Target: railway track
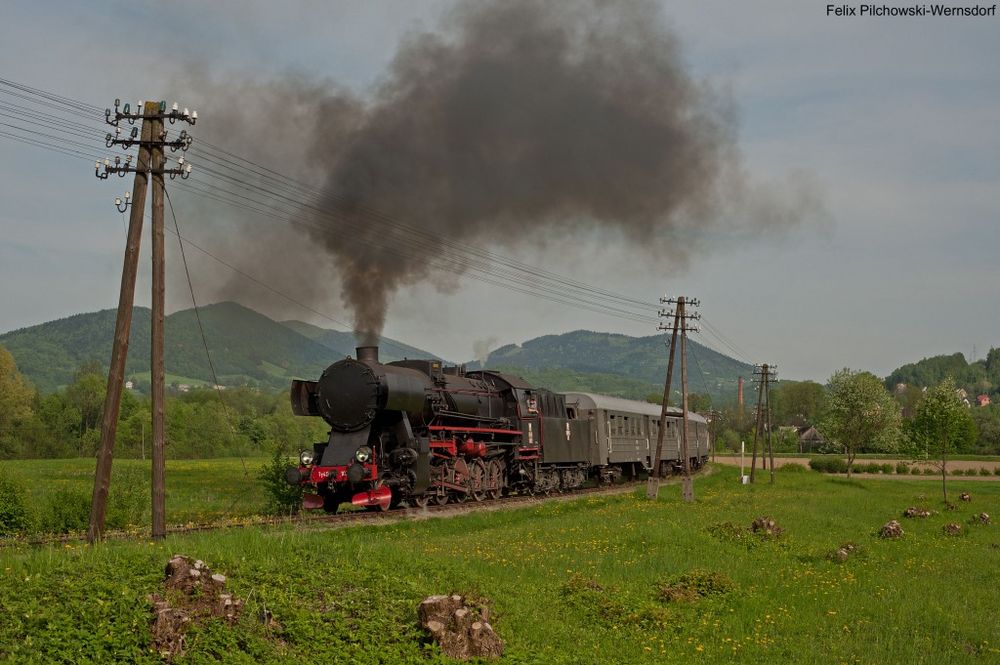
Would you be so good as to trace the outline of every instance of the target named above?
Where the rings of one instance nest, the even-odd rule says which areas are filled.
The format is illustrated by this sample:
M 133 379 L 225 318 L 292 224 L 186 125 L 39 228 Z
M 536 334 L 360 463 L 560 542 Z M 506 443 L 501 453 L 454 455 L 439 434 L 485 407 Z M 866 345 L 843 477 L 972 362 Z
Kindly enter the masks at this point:
M 306 514 L 284 517 L 262 517 L 236 521 L 178 525 L 168 528 L 167 536 L 255 527 L 294 525 L 312 529 L 327 529 L 340 528 L 356 524 L 389 523 L 404 521 L 456 516 L 473 512 L 503 510 L 553 501 L 570 501 L 590 496 L 611 495 L 627 493 L 646 485 L 646 479 L 606 486 L 588 487 L 568 492 L 515 495 L 482 502 L 470 501 L 427 506 L 421 508 L 413 507 L 399 508 L 383 512 L 359 510 L 333 514 Z M 86 540 L 84 534 L 67 534 L 28 539 L 0 540 L 0 548 L 82 543 Z M 148 540 L 148 531 L 105 531 L 104 540 Z M 668 484 L 668 480 L 662 481 L 661 486 Z

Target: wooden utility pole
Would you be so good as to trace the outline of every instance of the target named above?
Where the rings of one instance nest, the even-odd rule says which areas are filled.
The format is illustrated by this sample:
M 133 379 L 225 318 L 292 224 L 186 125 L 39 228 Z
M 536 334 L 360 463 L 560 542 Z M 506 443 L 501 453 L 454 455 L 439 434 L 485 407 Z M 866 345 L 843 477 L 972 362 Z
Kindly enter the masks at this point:
M 776 376 L 776 366 L 765 363 L 754 368 L 755 379 L 758 383 L 758 396 L 751 465 L 750 482 L 755 482 L 755 471 L 759 437 L 763 439 L 763 448 L 761 452 L 762 468 L 767 468 L 769 456 L 770 474 L 770 482 L 774 483 L 774 462 L 771 419 L 770 415 L 769 398 L 770 381 Z
M 165 297 L 164 189 L 163 175 L 164 165 L 163 144 L 152 147 L 153 176 L 152 189 L 152 279 L 151 318 L 151 354 L 152 462 L 152 521 L 151 534 L 153 539 L 164 538 L 166 534 L 165 515 L 165 421 L 164 315 Z M 163 136 L 163 119 L 155 119 L 153 123 L 153 136 Z
M 679 455 L 682 461 L 684 473 L 683 484 L 685 501 L 692 501 L 694 497 L 687 445 L 687 424 L 688 402 L 686 353 L 686 332 L 694 329 L 687 325 L 688 319 L 699 319 L 699 314 L 686 314 L 686 305 L 692 302 L 695 307 L 700 303 L 681 296 L 675 299 L 663 297 L 659 300 L 663 304 L 676 305 L 673 313 L 661 308 L 659 317 L 673 317 L 672 331 L 666 379 L 655 455 L 651 462 L 652 466 L 651 473 L 647 486 L 647 498 L 656 499 L 658 490 L 663 442 L 667 426 L 668 406 L 677 347 L 678 332 L 680 340 L 682 403 L 682 422 Z M 665 330 L 669 328 L 661 324 L 658 329 Z
M 688 326 L 682 325 L 681 330 L 681 371 L 682 407 L 681 455 L 683 460 L 682 494 L 684 502 L 694 502 L 694 491 L 693 480 L 691 476 L 688 431 L 688 391 L 686 345 Z M 686 323 L 685 300 L 682 296 L 678 301 L 678 312 L 682 323 Z
M 165 276 L 163 220 L 164 176 L 188 178 L 192 168 L 181 156 L 175 168 L 165 168 L 164 147 L 186 151 L 193 140 L 186 130 L 181 131 L 178 138 L 168 141 L 163 121 L 195 123 L 198 115 L 185 109 L 181 112 L 175 103 L 169 112 L 165 102 L 140 102 L 132 114 L 129 103 L 120 109 L 120 100 L 116 100 L 114 112 L 106 110 L 106 122 L 115 128 L 114 134 L 107 133 L 106 146 L 118 145 L 127 150 L 134 145 L 139 145 L 138 159 L 133 166 L 130 155 L 123 161 L 117 156 L 113 164 L 108 160 L 96 163 L 95 176 L 107 180 L 112 173 L 123 177 L 129 172 L 136 173 L 131 199 L 126 193 L 124 207 L 116 200 L 120 211 L 132 205 L 129 225 L 118 312 L 103 415 L 101 448 L 99 452 L 87 540 L 92 543 L 101 538 L 104 528 L 115 437 L 122 393 L 134 299 L 135 284 L 147 185 L 151 175 L 153 179 L 153 270 L 151 368 L 151 383 L 153 402 L 153 429 L 152 536 L 157 539 L 165 536 L 164 487 L 164 364 L 163 360 L 164 286 Z M 140 119 L 142 123 L 141 133 L 135 128 L 123 137 L 120 124 L 124 121 L 133 126 Z
M 652 469 L 647 485 L 647 498 L 653 499 L 657 498 L 661 473 L 661 460 L 667 421 L 667 415 L 672 381 L 677 335 L 680 325 L 680 311 L 675 313 L 668 355 L 668 363 L 657 436 L 655 455 L 651 461 Z M 657 329 L 662 330 L 668 329 L 661 324 Z M 661 304 L 668 302 L 666 298 L 661 298 Z M 660 315 L 665 316 L 666 312 L 661 310 Z
M 132 194 L 132 208 L 130 216 L 111 360 L 109 369 L 101 432 L 101 446 L 99 450 L 87 537 L 88 543 L 93 543 L 101 538 L 104 527 L 113 456 L 113 447 L 117 429 L 133 309 L 135 286 L 140 246 L 151 152 L 152 120 L 143 120 Z M 152 109 L 149 113 L 155 113 L 155 103 L 147 103 L 145 110 Z

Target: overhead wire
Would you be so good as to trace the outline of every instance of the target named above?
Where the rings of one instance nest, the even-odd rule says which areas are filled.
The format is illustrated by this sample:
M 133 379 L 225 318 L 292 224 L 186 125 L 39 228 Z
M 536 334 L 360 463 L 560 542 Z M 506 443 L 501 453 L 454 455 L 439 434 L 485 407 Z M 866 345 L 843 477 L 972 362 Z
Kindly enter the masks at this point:
M 354 206 L 354 210 L 363 213 L 357 221 L 382 223 L 393 236 L 406 238 L 410 246 L 433 251 L 434 269 L 451 272 L 514 291 L 553 302 L 640 323 L 655 323 L 658 319 L 646 313 L 656 307 L 654 303 L 596 287 L 485 249 L 451 240 L 405 224 L 377 210 Z M 308 226 L 290 210 L 282 209 L 281 205 L 292 205 L 308 209 L 321 218 L 338 220 L 333 211 L 302 201 L 301 196 L 324 197 L 343 204 L 343 198 L 292 178 L 199 138 L 191 152 L 208 163 L 198 169 L 247 193 L 229 190 L 226 197 L 185 183 L 191 192 L 225 205 L 251 211 L 276 221 Z M 64 113 L 104 117 L 99 107 L 0 78 L 0 92 Z M 85 153 L 41 140 L 9 135 L 0 132 L 1 136 L 76 157 L 90 157 Z M 427 254 L 413 255 L 372 237 L 349 239 L 399 256 L 427 260 Z M 713 328 L 709 333 L 725 347 L 739 356 L 745 356 L 733 343 Z M 72 135 L 85 138 L 84 132 L 107 133 L 71 120 Z M 37 113 L 51 121 L 67 122 L 61 117 L 38 109 Z M 272 201 L 262 201 L 250 195 L 262 193 Z M 23 106 L 7 104 L 8 110 L 27 110 Z M 247 178 L 266 180 L 265 188 Z M 44 138 L 66 140 L 39 131 Z M 247 277 L 246 273 L 227 263 L 228 267 Z M 262 281 L 254 279 L 257 284 L 273 290 Z M 317 314 L 315 310 L 297 302 L 301 306 Z M 290 217 L 282 219 L 278 213 L 285 213 Z M 311 225 L 322 232 L 326 227 Z M 17 91 L 4 90 L 3 85 Z M 47 126 L 37 121 L 31 124 Z
M 177 218 L 167 187 L 162 187 L 166 199 L 171 213 L 178 241 L 182 263 L 188 286 L 198 328 L 213 381 L 213 385 L 223 411 L 224 418 L 231 431 L 234 440 L 236 433 L 231 420 L 229 410 L 223 395 L 217 372 L 211 355 L 191 277 Z M 245 460 L 240 453 L 240 459 L 246 476 L 250 475 Z
M 470 266 L 470 262 L 467 253 L 459 260 L 453 260 L 450 265 L 438 266 L 444 269 L 460 273 L 466 271 Z M 283 198 L 288 203 L 302 204 L 299 200 L 291 198 L 279 191 L 271 190 L 266 190 L 269 195 Z M 255 191 L 260 191 L 259 186 L 229 176 L 229 181 L 234 181 L 239 185 L 250 188 Z M 602 308 L 609 309 L 609 313 L 616 314 L 622 314 L 621 307 L 602 305 L 598 308 L 588 307 L 596 312 Z M 560 297 L 559 302 L 573 306 L 575 303 L 566 301 L 567 293 L 559 292 Z M 565 280 L 563 278 L 559 278 L 564 286 L 580 289 L 579 285 Z M 638 320 L 642 322 L 651 322 L 656 320 L 647 315 L 640 314 Z M 613 297 L 618 303 L 622 300 L 635 300 L 615 294 L 606 297 Z M 540 284 L 530 284 L 533 290 L 543 289 L 551 291 L 551 287 L 544 287 Z M 504 274 L 504 278 L 524 280 L 524 276 Z M 258 174 L 264 173 L 266 167 L 258 167 L 253 170 Z M 310 191 L 308 187 L 303 186 L 299 184 L 298 191 Z M 284 184 L 294 181 L 286 177 L 279 180 Z M 624 315 L 636 320 L 635 311 Z M 537 273 L 540 278 L 554 273 L 544 272 Z M 213 174 L 217 176 L 227 177 L 227 174 L 217 172 Z M 318 210 L 313 210 L 319 214 L 322 214 L 326 211 Z M 526 265 L 522 263 L 516 263 L 518 267 Z M 424 235 L 433 239 L 433 236 L 425 233 Z M 485 253 L 489 256 L 496 256 L 492 253 Z M 468 247 L 462 247 L 463 250 L 468 250 Z M 228 150 L 226 154 L 233 155 Z M 482 269 L 481 265 L 479 266 L 472 266 Z M 227 161 L 233 163 L 231 159 Z M 403 229 L 409 231 L 413 229 Z M 501 287 L 505 284 L 499 284 Z M 608 294 L 611 292 L 602 292 Z M 396 230 L 399 230 L 398 225 Z M 495 284 L 497 282 L 490 282 Z

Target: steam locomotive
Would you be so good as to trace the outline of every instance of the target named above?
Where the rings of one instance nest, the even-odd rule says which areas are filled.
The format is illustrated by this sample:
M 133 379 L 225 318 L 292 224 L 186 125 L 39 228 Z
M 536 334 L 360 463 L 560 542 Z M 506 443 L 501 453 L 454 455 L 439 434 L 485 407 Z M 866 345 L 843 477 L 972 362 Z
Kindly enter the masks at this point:
M 333 513 L 344 502 L 381 511 L 405 502 L 418 507 L 455 501 L 494 499 L 509 492 L 528 493 L 576 489 L 591 481 L 610 483 L 625 475 L 634 477 L 660 464 L 661 475 L 682 468 L 680 448 L 682 418 L 678 408 L 668 411 L 662 458 L 654 462 L 661 406 L 587 393 L 559 393 L 534 387 L 516 376 L 488 370 L 466 371 L 460 367 L 444 367 L 439 360 L 404 360 L 381 364 L 376 346 L 360 346 L 355 360 L 349 357 L 329 365 L 317 381 L 293 380 L 290 395 L 295 415 L 322 417 L 330 426 L 329 439 L 301 452 L 298 466 L 288 467 L 285 478 L 292 485 L 306 485 L 305 506 Z M 689 464 L 695 469 L 707 461 L 709 445 L 707 421 L 697 414 L 688 413 Z

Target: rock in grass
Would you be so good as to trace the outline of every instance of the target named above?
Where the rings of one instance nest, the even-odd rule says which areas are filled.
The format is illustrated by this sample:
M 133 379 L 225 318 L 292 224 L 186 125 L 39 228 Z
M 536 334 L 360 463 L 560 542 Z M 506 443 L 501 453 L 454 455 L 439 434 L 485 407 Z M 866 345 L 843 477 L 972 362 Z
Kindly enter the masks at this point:
M 970 518 L 970 524 L 979 525 L 987 525 L 991 524 L 991 518 L 988 513 L 982 512 Z
M 894 539 L 902 537 L 904 533 L 900 523 L 895 520 L 891 520 L 882 526 L 879 532 L 879 537 L 886 539 Z
M 450 657 L 461 660 L 493 658 L 502 656 L 505 644 L 497 635 L 488 621 L 489 616 L 488 605 L 483 602 L 476 603 L 477 607 L 469 606 L 461 595 L 448 595 L 430 596 L 419 604 L 418 613 L 421 625 L 433 641 L 438 644 L 443 652 Z
M 959 497 L 961 501 L 966 502 L 971 502 L 972 498 L 970 493 L 966 492 L 962 492 Z

